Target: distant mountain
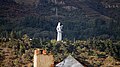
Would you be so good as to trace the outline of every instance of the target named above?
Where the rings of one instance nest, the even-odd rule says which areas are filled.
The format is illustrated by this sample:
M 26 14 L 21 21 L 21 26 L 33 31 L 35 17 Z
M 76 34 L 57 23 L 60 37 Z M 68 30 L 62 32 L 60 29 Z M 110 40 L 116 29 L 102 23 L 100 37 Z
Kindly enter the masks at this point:
M 120 38 L 119 33 L 120 33 L 119 29 L 120 23 L 119 25 L 120 17 L 120 1 L 118 0 L 108 0 L 110 1 L 104 0 L 55 0 L 57 1 L 53 0 L 0 0 L 0 30 L 4 35 L 4 31 L 9 31 L 7 32 L 14 31 L 21 32 L 23 35 L 23 33 L 27 33 L 30 36 L 35 38 L 39 37 L 43 38 L 52 39 L 56 38 L 56 26 L 58 21 L 61 21 L 64 26 L 64 38 L 75 39 L 73 38 L 80 39 L 84 39 L 94 37 L 96 37 L 118 39 Z

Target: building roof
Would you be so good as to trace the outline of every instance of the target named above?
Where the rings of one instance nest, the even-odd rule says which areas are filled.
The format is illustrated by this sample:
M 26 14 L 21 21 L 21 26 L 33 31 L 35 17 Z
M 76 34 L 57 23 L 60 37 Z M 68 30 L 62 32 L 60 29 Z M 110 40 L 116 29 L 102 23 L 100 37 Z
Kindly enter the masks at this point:
M 74 58 L 70 55 L 68 57 L 61 62 L 56 65 L 56 67 L 85 67 L 80 63 Z

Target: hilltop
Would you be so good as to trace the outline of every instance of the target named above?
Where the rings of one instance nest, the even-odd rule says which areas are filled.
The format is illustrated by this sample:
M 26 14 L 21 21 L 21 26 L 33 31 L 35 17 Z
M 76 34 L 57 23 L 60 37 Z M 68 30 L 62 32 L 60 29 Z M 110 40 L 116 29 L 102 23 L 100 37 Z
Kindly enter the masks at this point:
M 104 40 L 96 39 L 81 40 L 77 40 L 74 42 L 73 42 L 69 40 L 65 40 L 62 42 L 58 42 L 55 40 L 51 40 L 45 41 L 38 39 L 29 40 L 30 38 L 26 35 L 25 35 L 21 38 L 16 38 L 11 36 L 9 39 L 4 38 L 0 39 L 0 66 L 3 67 L 20 67 L 24 66 L 31 67 L 33 66 L 33 62 L 34 50 L 37 48 L 43 49 L 47 51 L 47 53 L 53 54 L 54 58 L 55 65 L 60 62 L 64 60 L 67 56 L 71 55 L 78 61 L 87 67 L 91 66 L 92 67 L 104 67 L 108 66 L 113 67 L 119 67 L 120 65 L 120 41 L 117 41 L 115 42 L 109 39 Z

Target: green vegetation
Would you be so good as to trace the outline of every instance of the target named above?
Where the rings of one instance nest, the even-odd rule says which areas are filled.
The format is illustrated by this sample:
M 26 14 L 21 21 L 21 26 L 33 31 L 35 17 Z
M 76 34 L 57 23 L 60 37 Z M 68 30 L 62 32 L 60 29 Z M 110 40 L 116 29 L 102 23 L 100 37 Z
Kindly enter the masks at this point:
M 0 5 L 1 12 L 0 10 L 0 17 L 0 36 L 2 36 L 6 37 L 8 33 L 9 33 L 12 31 L 16 31 L 17 34 L 21 36 L 24 34 L 28 34 L 31 38 L 36 38 L 49 39 L 55 39 L 56 37 L 56 26 L 59 20 L 64 26 L 63 34 L 64 33 L 63 37 L 69 39 L 73 40 L 74 38 L 77 39 L 86 39 L 95 37 L 99 37 L 102 39 L 120 39 L 120 33 L 119 28 L 120 30 L 120 25 L 119 20 L 120 22 L 119 15 L 120 9 L 118 8 L 111 8 L 109 9 L 104 7 L 104 4 L 108 2 L 108 4 L 107 6 L 113 2 L 114 1 L 115 4 L 118 3 L 118 0 L 114 0 L 110 0 L 106 2 L 105 0 L 100 1 L 98 0 L 84 0 L 83 2 L 78 0 L 73 1 L 71 0 L 70 1 L 66 0 L 64 1 L 65 3 L 65 5 L 55 5 L 54 3 L 42 0 L 37 7 L 34 6 L 22 5 L 18 3 L 13 2 L 12 0 L 3 2 L 3 0 L 1 0 L 0 3 L 2 3 L 4 4 Z M 58 7 L 58 17 L 55 16 L 55 12 L 54 8 L 57 7 Z M 71 9 L 66 7 L 69 6 L 76 8 L 77 9 L 68 10 Z M 35 0 L 37 1 L 39 0 Z M 81 4 L 82 3 L 84 4 Z
M 78 60 L 78 61 L 87 66 L 105 66 L 106 64 L 110 64 L 107 66 L 113 66 L 111 65 L 118 66 L 119 66 L 120 62 L 119 63 L 120 57 L 120 53 L 119 55 L 120 48 L 119 41 L 113 41 L 109 39 L 103 40 L 94 38 L 86 40 L 87 41 L 81 40 L 77 40 L 73 42 L 67 39 L 62 42 L 57 42 L 56 40 L 52 40 L 44 41 L 41 39 L 36 39 L 30 40 L 30 38 L 25 34 L 23 37 L 19 38 L 12 38 L 10 36 L 7 40 L 7 38 L 1 38 L 0 41 L 0 60 L 1 58 L 0 62 L 1 62 L 0 66 L 4 67 L 7 66 L 18 66 L 16 67 L 23 66 L 28 66 L 28 65 L 32 66 L 33 64 L 33 59 L 34 49 L 39 48 L 47 50 L 47 53 L 50 53 L 54 55 L 55 61 L 56 63 L 61 61 L 65 59 L 68 55 L 71 55 Z M 12 62 L 9 62 L 10 61 Z
M 108 0 L 110 1 L 102 0 L 62 0 L 64 4 L 56 4 L 52 2 L 48 2 L 48 0 L 42 0 L 39 2 L 38 0 L 33 0 L 38 2 L 33 3 L 36 5 L 27 5 L 24 3 L 21 4 L 17 3 L 13 0 L 0 0 L 0 67 L 22 67 L 30 65 L 31 67 L 33 64 L 33 55 L 34 49 L 38 48 L 45 49 L 49 52 L 47 53 L 51 53 L 54 55 L 55 61 L 56 63 L 61 61 L 69 55 L 71 55 L 77 59 L 78 61 L 87 66 L 102 67 L 108 67 L 104 65 L 113 66 L 120 66 L 120 18 L 119 14 L 120 14 L 119 4 L 119 0 Z M 59 20 L 64 25 L 63 30 L 63 42 L 55 42 L 57 41 L 52 39 L 56 39 L 56 26 Z M 58 9 L 58 16 L 55 16 L 55 7 L 59 8 Z M 118 8 L 113 8 L 114 4 L 115 5 L 118 4 Z M 106 6 L 110 6 L 113 5 L 111 8 L 106 8 Z M 30 4 L 32 4 L 31 1 Z

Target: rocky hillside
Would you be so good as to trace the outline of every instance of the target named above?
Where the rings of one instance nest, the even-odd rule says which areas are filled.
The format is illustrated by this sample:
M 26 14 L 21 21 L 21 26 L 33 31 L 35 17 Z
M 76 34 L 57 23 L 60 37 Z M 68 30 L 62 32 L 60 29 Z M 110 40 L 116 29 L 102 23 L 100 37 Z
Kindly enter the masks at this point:
M 33 62 L 34 50 L 37 48 L 43 49 L 47 51 L 47 53 L 53 54 L 54 58 L 55 65 L 60 62 L 64 60 L 67 56 L 71 55 L 78 61 L 83 65 L 85 65 L 87 67 L 120 67 L 120 41 L 116 41 L 116 42 L 109 39 L 103 40 L 95 39 L 89 39 L 85 41 L 81 40 L 77 40 L 73 42 L 69 40 L 66 40 L 62 42 L 58 42 L 55 40 L 53 40 L 43 41 L 39 39 L 35 39 L 31 40 L 30 39 L 27 35 L 25 35 L 21 38 L 17 39 L 16 38 L 15 36 L 14 38 L 12 34 L 10 38 L 9 36 L 9 39 L 3 38 L 0 39 L 0 67 L 33 67 Z

